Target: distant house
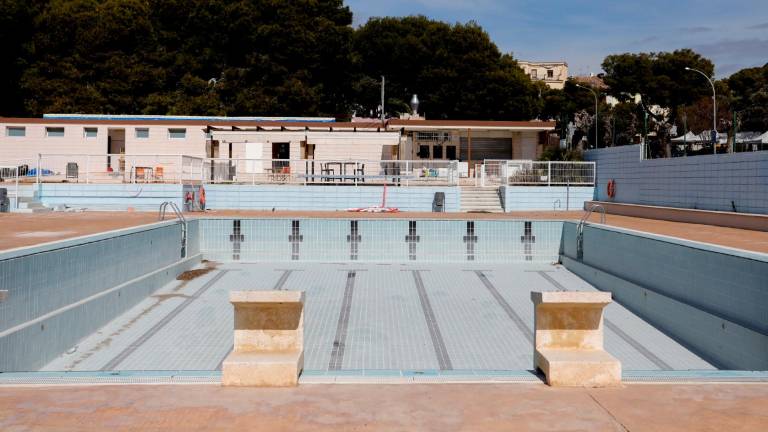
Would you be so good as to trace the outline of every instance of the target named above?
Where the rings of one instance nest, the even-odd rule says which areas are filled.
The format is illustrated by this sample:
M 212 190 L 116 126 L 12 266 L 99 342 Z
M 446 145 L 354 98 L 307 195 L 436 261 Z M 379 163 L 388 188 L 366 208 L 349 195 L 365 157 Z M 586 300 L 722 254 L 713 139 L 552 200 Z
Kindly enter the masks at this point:
M 529 76 L 532 81 L 543 81 L 549 87 L 555 89 L 563 89 L 568 76 L 568 66 L 566 62 L 539 62 L 518 60 L 518 64 L 523 70 L 525 74 Z

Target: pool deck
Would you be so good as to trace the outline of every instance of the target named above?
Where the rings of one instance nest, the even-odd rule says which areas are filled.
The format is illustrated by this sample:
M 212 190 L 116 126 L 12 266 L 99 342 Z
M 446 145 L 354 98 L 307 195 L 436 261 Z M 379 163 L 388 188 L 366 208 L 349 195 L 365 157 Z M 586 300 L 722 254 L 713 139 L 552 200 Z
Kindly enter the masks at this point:
M 0 431 L 45 430 L 183 431 L 212 430 L 283 431 L 569 431 L 759 431 L 768 429 L 768 385 L 728 384 L 684 385 L 626 385 L 620 388 L 590 389 L 550 388 L 542 384 L 414 384 L 408 385 L 308 385 L 285 389 L 227 388 L 216 385 L 162 385 L 43 387 L 34 388 L 0 387 Z
M 157 214 L 153 212 L 80 212 L 76 213 L 9 214 L 0 214 L 0 250 L 15 248 L 150 223 L 157 221 Z M 762 253 L 768 253 L 768 232 L 632 217 L 608 214 L 605 224 L 646 232 Z M 303 218 L 389 218 L 472 219 L 565 219 L 578 220 L 583 216 L 583 211 L 565 212 L 462 213 L 432 213 L 406 212 L 395 214 L 383 214 L 307 211 L 207 211 L 204 217 Z M 594 213 L 589 221 L 598 222 L 600 216 Z

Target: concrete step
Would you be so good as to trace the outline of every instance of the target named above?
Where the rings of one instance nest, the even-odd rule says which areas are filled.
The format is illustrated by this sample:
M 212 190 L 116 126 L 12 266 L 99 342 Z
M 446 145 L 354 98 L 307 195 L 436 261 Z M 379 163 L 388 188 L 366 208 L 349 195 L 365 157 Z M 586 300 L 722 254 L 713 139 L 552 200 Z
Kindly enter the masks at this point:
M 461 187 L 461 200 L 460 209 L 464 212 L 490 212 L 492 213 L 503 212 L 499 194 L 497 188 L 473 187 Z
M 471 212 L 478 212 L 497 213 L 504 213 L 503 209 L 499 208 L 493 209 L 487 208 L 489 209 L 483 208 L 469 208 L 467 209 L 461 209 L 461 212 L 466 212 L 464 213 Z
M 45 213 L 53 211 L 51 210 L 53 209 L 46 207 L 42 207 L 44 208 L 22 208 L 12 209 L 11 212 L 14 213 Z
M 498 200 L 500 196 L 496 195 L 484 195 L 480 196 L 462 196 L 462 201 L 473 201 L 494 200 Z
M 20 196 L 18 200 L 18 204 L 17 208 L 12 211 L 18 213 L 37 213 L 48 212 L 52 211 L 52 209 L 43 205 L 41 202 L 34 198 L 30 197 Z

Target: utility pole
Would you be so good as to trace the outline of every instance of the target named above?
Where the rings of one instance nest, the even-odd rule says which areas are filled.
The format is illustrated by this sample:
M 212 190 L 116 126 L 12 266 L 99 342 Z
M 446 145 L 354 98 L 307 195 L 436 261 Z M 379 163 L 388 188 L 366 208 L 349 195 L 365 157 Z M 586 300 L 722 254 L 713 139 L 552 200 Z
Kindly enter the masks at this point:
M 381 110 L 380 117 L 382 124 L 384 123 L 385 119 L 385 78 L 382 74 L 381 79 Z
M 733 109 L 733 130 L 732 134 L 733 134 L 732 140 L 731 151 L 732 153 L 735 152 L 736 141 L 737 135 L 738 126 L 737 125 L 737 111 Z

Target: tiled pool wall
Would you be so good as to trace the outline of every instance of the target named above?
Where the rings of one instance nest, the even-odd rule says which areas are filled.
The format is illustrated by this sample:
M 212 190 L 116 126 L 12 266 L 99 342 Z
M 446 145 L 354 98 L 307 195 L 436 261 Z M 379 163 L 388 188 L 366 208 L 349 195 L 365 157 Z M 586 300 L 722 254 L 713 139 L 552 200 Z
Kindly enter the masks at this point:
M 722 368 L 746 370 L 768 370 L 768 256 L 609 227 L 585 226 L 583 238 L 583 258 L 579 259 L 577 252 L 577 224 L 566 221 L 563 228 L 563 239 L 561 249 L 561 261 L 568 269 L 599 289 L 612 292 L 615 299 L 638 315 L 696 351 L 706 359 Z
M 383 187 L 377 186 L 303 186 L 277 185 L 206 185 L 207 207 L 211 209 L 262 210 L 344 210 L 350 208 L 377 206 L 382 203 Z M 395 207 L 403 211 L 431 211 L 435 194 L 440 191 L 445 194 L 445 212 L 456 212 L 460 211 L 460 187 L 419 186 L 387 187 L 386 207 Z
M 553 263 L 557 261 L 562 227 L 562 221 L 457 220 L 359 219 L 201 219 L 200 224 L 201 238 L 200 248 L 206 258 L 218 261 L 260 261 L 351 262 L 405 263 L 412 262 L 442 263 L 463 262 L 496 263 L 530 262 L 535 263 Z
M 279 185 L 205 185 L 207 209 L 259 210 L 341 210 L 381 205 L 384 187 L 374 186 L 301 186 Z M 42 183 L 38 195 L 41 202 L 50 208 L 59 205 L 101 211 L 134 209 L 138 211 L 156 211 L 163 202 L 172 201 L 181 207 L 185 194 L 192 186 L 177 184 L 88 184 L 68 183 L 52 184 Z M 435 192 L 445 193 L 445 212 L 456 212 L 460 211 L 460 187 L 419 186 L 387 187 L 387 207 L 397 207 L 402 211 L 432 211 Z
M 186 187 L 180 184 L 93 184 L 59 183 L 54 184 L 42 183 L 38 194 L 39 200 L 48 207 L 55 207 L 59 205 L 64 205 L 75 208 L 83 208 L 99 211 L 120 211 L 132 208 L 138 211 L 157 211 L 162 202 L 171 201 L 181 207 Z
M 74 346 L 80 339 L 93 332 L 195 264 L 200 260 L 196 221 L 191 221 L 186 260 L 181 260 L 181 225 L 171 222 L 122 230 L 10 251 L 0 253 L 0 290 L 8 290 L 6 299 L 0 303 L 0 371 L 25 371 L 36 370 L 58 355 Z
M 584 209 L 584 203 L 594 199 L 595 188 L 591 186 L 500 186 L 500 194 L 505 212 L 518 211 L 535 211 L 552 210 L 556 211 L 579 210 Z

